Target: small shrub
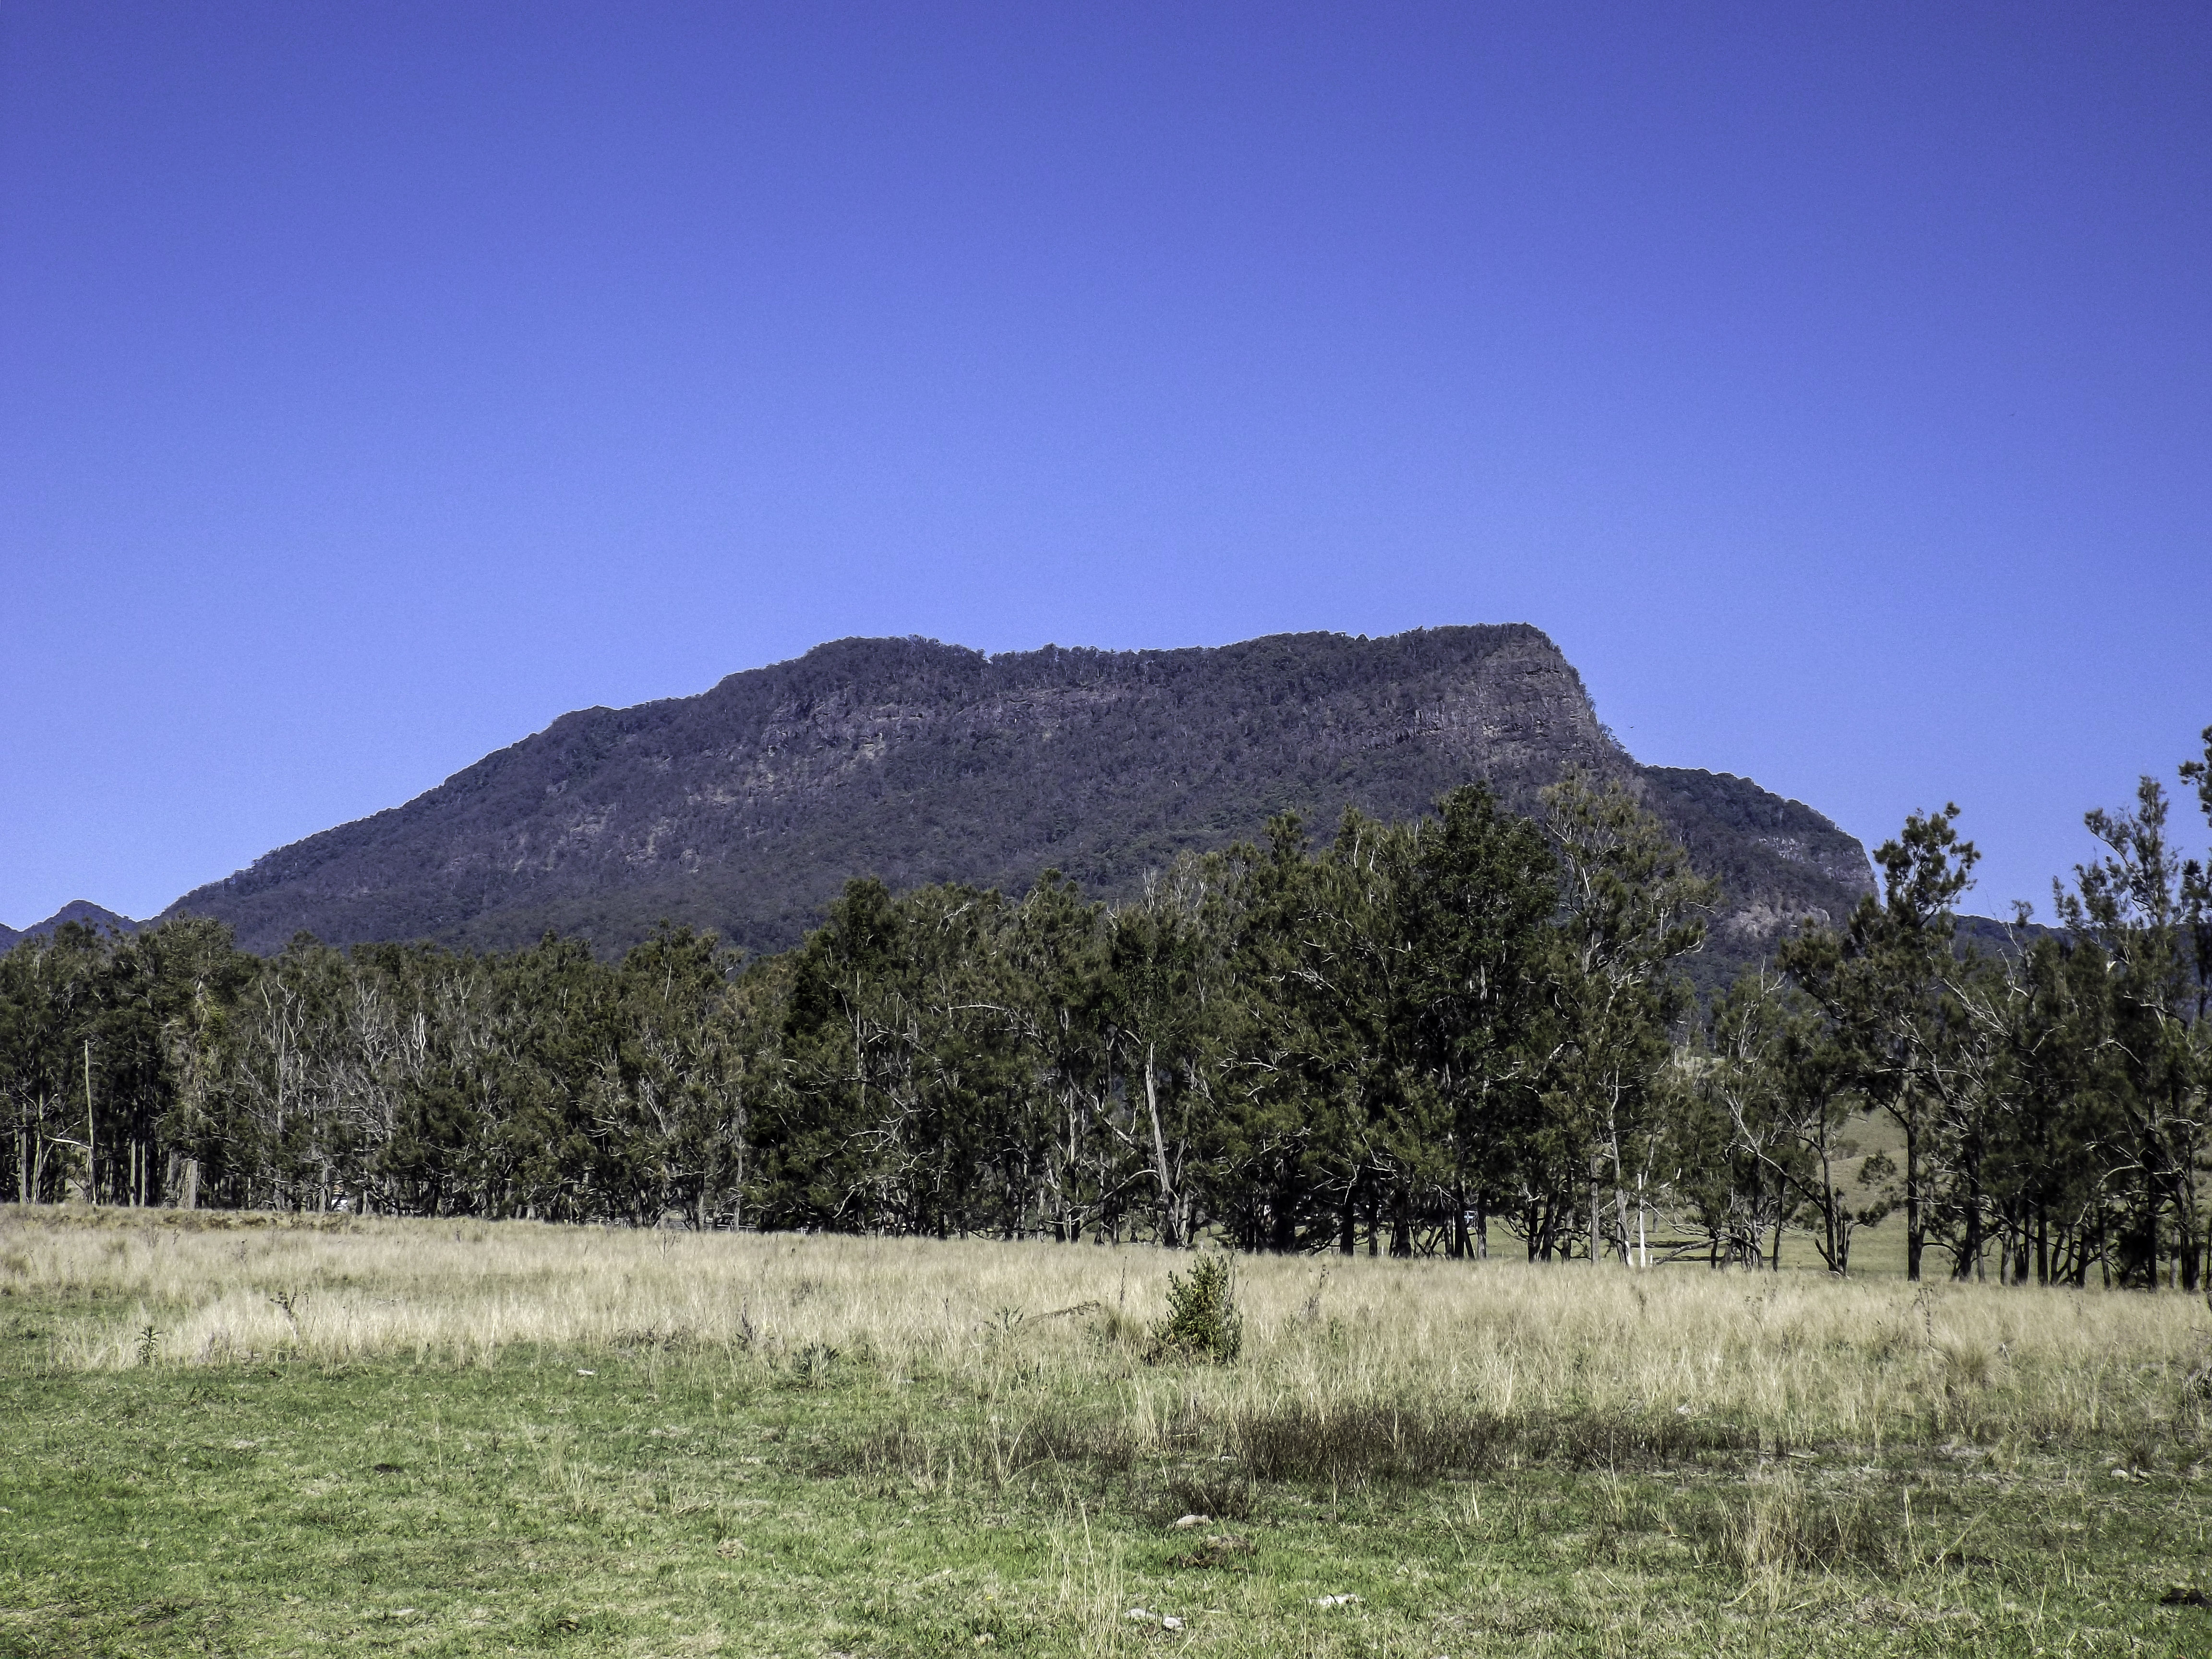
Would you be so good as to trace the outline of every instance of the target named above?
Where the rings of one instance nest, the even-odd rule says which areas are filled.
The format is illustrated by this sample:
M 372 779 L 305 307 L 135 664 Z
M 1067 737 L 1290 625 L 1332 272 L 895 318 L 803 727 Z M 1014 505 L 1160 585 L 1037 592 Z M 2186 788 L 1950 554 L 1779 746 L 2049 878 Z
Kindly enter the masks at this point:
M 1192 1358 L 1218 1364 L 1234 1363 L 1241 1350 L 1243 1320 L 1235 1301 L 1234 1272 L 1227 1254 L 1201 1255 L 1188 1275 L 1170 1274 L 1168 1292 L 1169 1310 L 1152 1333 L 1158 1356 Z
M 790 1386 L 806 1388 L 826 1386 L 833 1381 L 842 1355 L 837 1347 L 825 1343 L 808 1343 L 790 1358 L 787 1382 Z
M 1258 1511 L 1258 1486 L 1249 1475 L 1205 1468 L 1178 1467 L 1158 1470 L 1132 1483 L 1129 1493 L 1133 1510 L 1151 1525 L 1166 1529 L 1188 1516 L 1198 1516 L 1213 1522 L 1250 1522 Z
M 1985 1389 L 1996 1381 L 1996 1358 L 1985 1344 L 1965 1340 L 1943 1342 L 1937 1346 L 1947 1386 L 1957 1391 Z

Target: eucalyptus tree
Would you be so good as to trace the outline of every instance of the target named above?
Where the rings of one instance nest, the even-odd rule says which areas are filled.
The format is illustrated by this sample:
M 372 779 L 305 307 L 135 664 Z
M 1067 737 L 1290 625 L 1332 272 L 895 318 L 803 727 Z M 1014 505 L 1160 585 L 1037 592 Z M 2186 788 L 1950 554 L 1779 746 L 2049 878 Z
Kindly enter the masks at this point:
M 1688 1107 L 1677 1167 L 1680 1187 L 1696 1196 L 1697 1208 L 1717 1250 L 1741 1266 L 1779 1267 L 1782 1233 L 1814 1181 L 1808 1117 L 1825 1116 L 1825 1103 L 1798 1087 L 1798 1055 L 1807 1044 L 1804 1014 L 1791 1006 L 1785 983 L 1762 969 L 1739 978 L 1709 1008 L 1684 1055 L 1681 1076 Z M 1772 1237 L 1771 1257 L 1764 1242 Z
M 2200 1044 L 2208 1037 L 2207 1019 L 2212 1013 L 2212 848 L 2203 856 L 2185 859 L 2181 868 L 2181 914 L 2195 975 L 2196 994 L 2192 1014 Z M 2212 826 L 2212 726 L 2207 726 L 2200 735 L 2202 755 L 2182 763 L 2179 770 L 2182 780 L 2193 787 L 2201 811 L 2209 826 Z
M 167 1159 L 156 1157 L 176 1096 L 176 1077 L 170 1062 L 170 1034 L 198 1000 L 232 1001 L 256 969 L 256 960 L 236 949 L 228 927 L 210 919 L 185 917 L 159 921 L 125 937 L 112 937 L 89 1036 L 101 1073 L 100 1143 L 108 1152 L 106 1191 L 113 1198 L 143 1205 L 161 1201 L 169 1175 Z
M 1222 909 L 1222 861 L 1184 854 L 1166 870 L 1147 874 L 1140 897 L 1108 911 L 1100 1017 L 1118 1055 L 1129 1099 L 1115 1131 L 1133 1151 L 1149 1155 L 1158 1239 L 1171 1248 L 1190 1243 L 1192 1213 L 1188 1165 L 1194 1134 L 1212 1099 L 1212 1068 L 1220 1054 L 1218 1027 L 1227 988 L 1226 936 Z
M 1930 1157 L 1938 1109 L 1959 1084 L 1956 1052 L 1964 1016 L 1949 990 L 1958 900 L 1969 887 L 1978 852 L 1957 835 L 1955 803 L 1938 813 L 1910 815 L 1899 836 L 1880 846 L 1875 858 L 1884 876 L 1882 894 L 1863 897 L 1841 929 L 1811 928 L 1784 942 L 1782 965 L 1821 1010 L 1842 1049 L 1853 1087 L 1898 1124 L 1906 1142 L 1903 1185 L 1908 1279 L 1920 1279 L 1929 1231 Z
M 69 922 L 47 936 L 27 938 L 0 959 L 0 1080 L 14 1145 L 13 1184 L 18 1202 L 38 1203 L 64 1195 L 72 1178 L 88 1194 L 93 1188 L 98 1094 L 90 1047 L 109 948 L 93 928 Z
M 619 1167 L 636 1213 L 654 1217 L 678 1209 L 703 1228 L 717 1210 L 742 1160 L 737 1142 L 745 1055 L 726 1015 L 736 959 L 709 934 L 665 924 L 622 957 L 614 979 L 615 1087 L 602 1096 L 611 1163 Z
M 1234 986 L 1232 1028 L 1224 1034 L 1214 1107 L 1206 1123 L 1198 1172 L 1209 1212 L 1243 1249 L 1285 1251 L 1340 1243 L 1346 1194 L 1354 1189 L 1365 1158 L 1325 1029 L 1325 1011 L 1316 1005 L 1308 958 L 1321 948 L 1316 938 L 1320 876 L 1300 816 L 1287 812 L 1270 820 L 1264 847 L 1234 847 L 1225 860 L 1230 935 L 1224 943 L 1224 972 Z
M 1413 1024 L 1410 1053 L 1443 1108 L 1441 1178 L 1449 1199 L 1449 1253 L 1458 1257 L 1487 1253 L 1487 1215 L 1510 1177 L 1517 1146 L 1528 1135 L 1537 1097 L 1543 970 L 1550 942 L 1547 927 L 1559 896 L 1560 865 L 1539 824 L 1503 811 L 1487 789 L 1479 785 L 1452 790 L 1438 801 L 1436 817 L 1419 825 L 1406 878 L 1410 890 L 1402 908 L 1409 929 L 1413 968 L 1406 1005 Z
M 327 1081 L 333 1120 L 324 1143 L 349 1170 L 349 1200 L 367 1208 L 424 1213 L 501 1212 L 513 1199 L 513 1155 L 525 1157 L 536 1128 L 555 1156 L 580 1154 L 585 1145 L 546 1125 L 522 1126 L 520 1108 L 535 1095 L 516 1024 L 556 1016 L 561 1000 L 550 995 L 514 1009 L 513 993 L 522 983 L 540 990 L 548 950 L 587 975 L 596 971 L 586 952 L 546 944 L 495 962 L 420 944 L 357 946 L 346 963 L 349 976 L 329 1016 L 349 1028 L 351 1068 Z M 294 977 L 279 957 L 248 1000 L 246 1034 L 269 1042 L 283 986 Z M 556 1200 L 547 1213 L 575 1213 Z
M 787 1076 L 781 1044 L 792 981 L 790 952 L 747 963 L 729 988 L 714 1018 L 730 1060 L 731 1091 L 724 1145 L 732 1161 L 725 1170 L 719 1214 L 733 1228 L 755 1224 L 753 1211 L 760 1122 L 763 1108 L 774 1101 Z
M 1694 875 L 1685 852 L 1625 789 L 1571 775 L 1545 792 L 1546 822 L 1559 864 L 1563 885 L 1551 973 L 1552 1049 L 1547 1057 L 1552 1155 L 1584 1182 L 1589 1256 L 1608 1249 L 1624 1260 L 1649 1258 L 1642 1244 L 1651 1170 L 1663 1127 L 1662 1074 L 1671 1059 L 1670 1030 L 1690 1005 L 1691 994 L 1675 964 L 1704 943 L 1704 915 L 1718 898 L 1717 884 Z
M 2084 823 L 2106 850 L 2102 859 L 2076 867 L 2072 889 L 2054 883 L 2058 921 L 2072 936 L 2094 945 L 2106 959 L 2111 1028 L 2099 1048 L 2110 1097 L 2126 1122 L 2126 1144 L 2116 1167 L 2132 1197 L 2121 1242 L 2121 1273 L 2125 1283 L 2154 1283 L 2162 1268 L 2185 1288 L 2196 1290 L 2203 1276 L 2205 1237 L 2200 1176 L 2207 1141 L 2205 1024 L 2207 933 L 2204 865 L 2181 856 L 2168 836 L 2169 802 L 2158 779 L 2142 778 L 2132 811 L 2092 810 Z M 2201 761 L 2184 769 L 2204 795 L 2208 788 Z
M 1947 1017 L 1948 1060 L 1934 1097 L 1937 1179 L 1930 1186 L 1928 1218 L 1931 1236 L 1952 1257 L 1954 1279 L 1982 1279 L 1991 1237 L 2001 1236 L 2013 1184 L 2008 1151 L 2017 1143 L 2017 1115 L 2023 1103 L 2016 1059 L 2020 1045 L 2016 1030 L 2023 1012 L 2018 979 L 2008 963 L 1972 946 L 1958 952 L 1944 976 L 1942 1006 Z
M 941 1234 L 969 1231 L 994 1207 L 988 1172 L 1005 1168 L 1005 1103 L 1021 1093 L 1020 1023 L 993 938 L 1005 905 L 998 895 L 957 886 L 927 888 L 895 898 L 878 880 L 853 880 L 793 959 L 780 1038 L 781 1082 L 750 1115 L 757 1128 L 756 1211 L 768 1224 Z
M 2022 939 L 2015 933 L 2015 947 L 1966 979 L 1961 992 L 1979 1040 L 1991 1048 L 1997 1102 L 1984 1166 L 1992 1224 L 1999 1237 L 1999 1278 L 2015 1283 L 2083 1283 L 2112 1227 L 2115 1151 L 2127 1145 L 2126 1127 L 2102 1073 L 2111 1029 L 2111 1000 L 2106 957 L 2095 942 L 2061 933 Z
M 830 906 L 827 919 L 793 955 L 779 1044 L 784 1071 L 782 1082 L 753 1116 L 758 1136 L 752 1193 L 755 1212 L 766 1225 L 874 1227 L 895 1213 L 899 1181 L 900 1123 L 896 1112 L 880 1109 L 884 1064 L 878 1053 L 890 1044 L 882 982 L 896 972 L 904 947 L 900 911 L 880 881 L 855 878 Z
M 1217 1109 L 1217 1183 L 1240 1194 L 1249 1213 L 1242 1229 L 1285 1249 L 1297 1238 L 1352 1251 L 1364 1219 L 1370 1253 L 1413 1254 L 1417 1231 L 1449 1231 L 1450 1099 L 1419 1051 L 1422 988 L 1416 867 L 1423 824 L 1389 826 L 1348 810 L 1327 848 L 1312 856 L 1295 817 L 1275 822 L 1266 857 L 1244 849 L 1239 889 L 1239 949 L 1235 959 L 1237 1060 L 1225 1071 L 1233 1097 Z
M 290 1209 L 357 1168 L 360 1146 L 348 1109 L 356 1098 L 362 1048 L 348 1020 L 350 973 L 343 954 L 301 933 L 276 957 L 259 963 L 231 999 L 197 998 L 167 1029 L 180 1086 L 167 1125 L 167 1139 L 197 1163 L 207 1198 L 217 1204 Z
M 1107 942 L 1104 905 L 1089 900 L 1056 870 L 1048 870 L 1009 918 L 1000 941 L 1024 1060 L 1012 1144 L 1022 1161 L 1022 1182 L 1034 1200 L 1036 1224 L 1065 1243 L 1117 1224 L 1143 1171 L 1126 1138 L 1115 1133 L 1116 1059 L 1107 1018 Z
M 1313 1045 L 1310 1067 L 1324 1087 L 1344 1135 L 1339 1149 L 1346 1176 L 1340 1209 L 1339 1249 L 1350 1251 L 1364 1210 L 1370 1254 L 1379 1251 L 1386 1218 L 1391 1255 L 1412 1254 L 1413 1210 L 1421 1189 L 1449 1175 L 1435 1156 L 1445 1147 L 1444 1098 L 1423 1073 L 1413 1049 L 1418 969 L 1409 910 L 1413 826 L 1389 827 L 1348 809 L 1326 852 L 1312 866 L 1297 943 L 1282 985 L 1303 1008 Z
M 430 952 L 416 999 L 433 1044 L 412 1089 L 428 1086 L 462 1097 L 463 1110 L 455 1121 L 481 1200 L 494 1213 L 575 1219 L 639 1217 L 655 1196 L 632 1159 L 644 1146 L 630 1130 L 634 1111 L 624 1054 L 623 982 L 617 967 L 596 959 L 583 939 L 548 933 L 531 947 L 500 957 L 472 960 Z M 698 995 L 679 975 L 675 995 Z M 688 938 L 674 952 L 679 959 L 699 940 Z

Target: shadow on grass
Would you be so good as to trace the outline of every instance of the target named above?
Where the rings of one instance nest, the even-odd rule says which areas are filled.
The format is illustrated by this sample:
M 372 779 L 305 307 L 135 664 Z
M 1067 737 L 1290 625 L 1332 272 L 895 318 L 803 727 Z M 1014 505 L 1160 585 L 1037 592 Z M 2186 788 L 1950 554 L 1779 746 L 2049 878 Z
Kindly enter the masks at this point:
M 1158 1468 L 1200 1457 L 1213 1472 L 1186 1480 L 1191 1496 L 1161 1499 L 1190 1512 L 1231 1517 L 1240 1511 L 1221 1493 L 1231 1486 L 1306 1484 L 1339 1488 L 1424 1483 L 1532 1464 L 1577 1469 L 1653 1470 L 1693 1462 L 1739 1460 L 1777 1449 L 1737 1426 L 1662 1413 L 1637 1418 L 1601 1413 L 1504 1414 L 1437 1403 L 1365 1402 L 1322 1407 L 1297 1403 L 1211 1411 L 1194 1403 L 1147 1434 L 1126 1419 L 1074 1406 L 1040 1407 L 1019 1421 L 911 1420 L 870 1429 L 829 1449 L 813 1466 L 817 1474 L 872 1476 L 929 1488 L 958 1471 L 1001 1482 L 1048 1468 L 1097 1480 L 1144 1475 L 1149 1487 L 1170 1492 Z

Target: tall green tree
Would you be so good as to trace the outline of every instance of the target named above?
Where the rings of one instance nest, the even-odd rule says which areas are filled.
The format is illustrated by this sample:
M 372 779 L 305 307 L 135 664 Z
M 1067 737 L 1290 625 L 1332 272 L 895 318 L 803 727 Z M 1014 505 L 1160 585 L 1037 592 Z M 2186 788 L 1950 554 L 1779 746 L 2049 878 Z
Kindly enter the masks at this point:
M 1978 852 L 1956 833 L 1959 808 L 1953 803 L 1938 813 L 1910 815 L 1900 836 L 1876 849 L 1883 892 L 1863 899 L 1841 930 L 1810 929 L 1784 942 L 1781 963 L 1827 1018 L 1844 1054 L 1854 1087 L 1899 1125 L 1905 1142 L 1903 1191 L 1909 1279 L 1920 1279 L 1929 1224 L 1929 1164 L 1937 1111 L 1960 1085 L 1958 1045 L 1965 1018 L 1950 991 L 1958 900 L 1969 887 Z
M 1449 1254 L 1463 1257 L 1486 1252 L 1486 1218 L 1509 1180 L 1516 1146 L 1527 1138 L 1538 1097 L 1544 975 L 1561 877 L 1560 865 L 1539 824 L 1504 812 L 1486 787 L 1468 785 L 1441 798 L 1435 819 L 1419 825 L 1409 872 L 1408 918 L 1413 970 L 1407 1005 L 1413 1026 L 1410 1049 L 1445 1110 L 1443 1177 L 1449 1200 Z
M 2130 812 L 2089 811 L 2084 823 L 2107 850 L 2103 859 L 2075 868 L 2074 886 L 2055 890 L 2059 922 L 2075 936 L 2094 942 L 2107 959 L 2112 1029 L 2102 1046 L 2111 1097 L 2126 1119 L 2130 1145 L 2123 1174 L 2134 1198 L 2123 1241 L 2122 1275 L 2130 1283 L 2154 1283 L 2161 1269 L 2192 1291 L 2203 1279 L 2205 1234 L 2200 1180 L 2208 1131 L 2203 1019 L 2206 991 L 2201 949 L 2203 866 L 2180 856 L 2168 833 L 2170 804 L 2158 779 L 2145 776 Z
M 109 948 L 93 928 L 70 922 L 47 936 L 25 939 L 0 960 L 0 1077 L 15 1151 L 14 1183 L 18 1201 L 38 1204 L 65 1196 L 71 1184 L 88 1193 L 93 1190 L 98 1090 L 89 1043 L 100 1014 Z

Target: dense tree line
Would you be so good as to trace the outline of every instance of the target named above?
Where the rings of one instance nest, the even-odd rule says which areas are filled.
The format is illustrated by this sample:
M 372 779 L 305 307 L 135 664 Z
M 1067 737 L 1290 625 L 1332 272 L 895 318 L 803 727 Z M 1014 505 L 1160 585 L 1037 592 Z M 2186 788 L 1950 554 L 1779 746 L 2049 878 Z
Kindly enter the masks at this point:
M 667 926 L 611 963 L 571 938 L 491 955 L 397 944 L 334 950 L 303 935 L 266 960 L 240 952 L 216 923 L 176 920 L 128 937 L 69 926 L 0 957 L 0 1128 L 13 1152 L 0 1197 L 753 1226 L 1188 1243 L 1212 1237 L 1254 1249 L 1772 1263 L 1795 1226 L 1843 1273 L 1860 1230 L 1896 1215 L 1912 1271 L 2027 1281 L 2203 1284 L 2212 1055 L 2212 876 L 2172 848 L 2165 789 L 2148 779 L 2130 811 L 2088 815 L 2106 854 L 2059 891 L 2056 928 L 2016 927 L 2008 950 L 1962 947 L 1956 912 L 1977 856 L 1946 807 L 1878 849 L 1881 889 L 1837 926 L 1796 929 L 1769 964 L 1698 1006 L 1684 973 L 1718 894 L 1632 795 L 1571 775 L 1527 819 L 1468 787 L 1410 823 L 1347 814 L 1323 845 L 1285 815 L 1260 845 L 1176 859 L 1127 903 L 1101 904 L 1050 872 L 1017 902 L 989 890 L 852 881 L 798 949 L 745 964 L 706 934 Z M 2212 821 L 2212 731 L 2205 758 L 2181 769 Z M 1873 1121 L 1898 1152 L 1865 1153 Z

